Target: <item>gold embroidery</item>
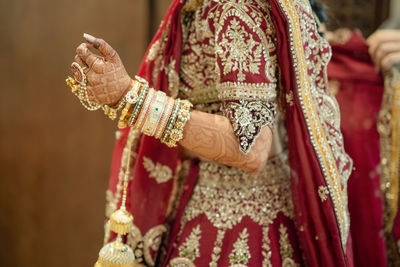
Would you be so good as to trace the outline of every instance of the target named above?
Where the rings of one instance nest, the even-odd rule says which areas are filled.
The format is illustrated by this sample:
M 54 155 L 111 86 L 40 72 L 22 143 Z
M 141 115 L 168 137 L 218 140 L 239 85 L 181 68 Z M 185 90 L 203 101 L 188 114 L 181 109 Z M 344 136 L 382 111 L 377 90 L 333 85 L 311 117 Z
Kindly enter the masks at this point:
M 155 266 L 155 260 L 157 257 L 159 248 L 161 244 L 163 233 L 167 232 L 167 228 L 163 225 L 158 225 L 152 228 L 143 236 L 139 228 L 135 225 L 133 225 L 131 230 L 127 237 L 127 243 L 133 250 L 135 254 L 135 258 L 136 262 L 140 263 L 144 263 L 150 266 Z
M 341 237 L 342 246 L 346 247 L 348 237 L 350 221 L 347 208 L 347 181 L 351 171 L 352 161 L 344 151 L 342 137 L 340 131 L 337 126 L 339 118 L 338 114 L 336 101 L 325 92 L 326 88 L 326 64 L 330 57 L 329 45 L 318 35 L 315 23 L 312 18 L 311 8 L 308 2 L 297 0 L 298 4 L 295 6 L 291 0 L 278 0 L 279 3 L 288 20 L 289 26 L 290 43 L 299 94 L 300 105 L 302 109 L 307 125 L 310 130 L 311 142 L 317 155 L 319 161 L 334 205 L 335 213 L 339 225 Z M 318 63 L 314 62 L 310 62 L 312 52 L 309 47 L 323 47 L 325 52 L 315 58 Z M 332 102 L 331 108 L 326 108 L 324 112 L 319 111 L 316 104 L 324 104 L 324 100 Z M 313 68 L 313 74 L 320 72 L 318 77 L 315 75 L 311 77 L 308 74 L 308 65 Z M 319 94 L 320 98 L 314 98 L 313 95 L 319 89 L 324 91 Z M 295 7 L 299 9 L 299 15 L 295 9 Z M 328 120 L 334 118 L 333 122 Z M 319 44 L 316 40 L 320 40 Z
M 199 243 L 201 236 L 201 232 L 200 225 L 196 226 L 192 230 L 191 234 L 187 237 L 185 241 L 179 248 L 179 256 L 185 258 L 186 258 L 193 262 L 196 258 L 200 257 L 200 248 L 199 250 L 200 243 Z
M 261 56 L 262 48 L 261 44 L 255 41 L 253 36 L 249 34 L 245 27 L 235 18 L 231 20 L 226 32 L 222 33 L 222 40 L 217 44 L 216 53 L 220 56 L 223 66 L 223 74 L 225 75 L 231 72 L 238 71 L 237 77 L 238 81 L 244 81 L 246 78 L 244 72 L 248 72 L 254 74 L 260 74 Z
M 261 100 L 270 101 L 276 99 L 276 83 L 277 61 L 275 49 L 274 31 L 268 3 L 260 0 L 258 6 L 264 13 L 257 9 L 252 1 L 230 1 L 224 0 L 220 2 L 204 0 L 202 6 L 195 11 L 188 35 L 184 42 L 184 48 L 182 53 L 180 74 L 182 81 L 179 88 L 193 103 L 210 103 L 225 99 L 234 100 Z M 244 32 L 245 41 L 254 44 L 254 51 L 247 48 L 250 56 L 243 55 L 236 61 L 232 58 L 233 52 L 226 51 L 234 47 L 225 47 L 223 51 L 231 60 L 224 57 L 219 60 L 224 61 L 217 64 L 216 57 L 220 55 L 218 51 L 222 49 L 220 45 L 222 36 L 227 40 L 240 27 L 230 25 L 233 20 L 244 22 L 246 26 L 239 26 L 250 28 L 251 32 Z M 223 69 L 228 69 L 231 64 L 241 74 L 257 72 L 259 76 L 264 69 L 264 82 L 254 83 L 249 82 L 227 81 L 220 83 L 217 73 L 220 73 L 217 66 L 221 64 Z M 238 43 L 243 48 L 247 47 L 242 44 Z M 233 36 L 237 40 L 241 38 Z M 229 36 L 226 30 L 230 31 Z M 232 20 L 227 19 L 232 16 Z M 262 23 L 262 29 L 259 28 Z
M 293 249 L 291 244 L 290 243 L 289 237 L 287 232 L 287 228 L 282 224 L 281 223 L 279 228 L 280 236 L 279 242 L 280 246 L 280 253 L 282 260 L 282 266 L 286 267 L 293 266 L 297 266 L 294 261 L 293 258 Z
M 176 257 L 171 260 L 169 264 L 170 267 L 196 267 L 194 263 L 192 263 L 189 259 L 180 257 Z
M 233 250 L 229 256 L 229 260 L 232 267 L 237 266 L 241 266 L 246 265 L 251 257 L 250 250 L 248 244 L 248 237 L 249 235 L 246 227 L 245 229 L 240 233 L 238 238 L 236 242 L 235 241 Z
M 222 229 L 218 229 L 217 237 L 214 243 L 213 251 L 211 257 L 212 260 L 209 265 L 211 267 L 216 267 L 218 266 L 217 263 L 220 257 L 220 252 L 221 254 L 222 248 L 223 240 L 225 236 L 226 230 Z
M 200 169 L 197 184 L 183 215 L 181 225 L 184 226 L 186 222 L 192 220 L 203 213 L 213 225 L 215 227 L 219 229 L 229 229 L 241 222 L 244 216 L 248 216 L 255 222 L 261 226 L 267 226 L 272 223 L 278 213 L 281 212 L 287 217 L 292 218 L 293 214 L 290 189 L 290 181 L 287 166 L 282 156 L 277 156 L 267 162 L 265 170 L 258 175 L 249 174 L 239 169 L 225 166 L 217 163 L 201 161 L 199 165 Z
M 156 179 L 157 183 L 164 183 L 168 181 L 173 177 L 172 175 L 172 171 L 167 165 L 163 165 L 158 162 L 155 165 L 154 163 L 150 158 L 144 157 L 143 158 L 143 165 L 145 169 L 149 172 L 149 177 L 154 178 Z
M 262 254 L 264 258 L 263 261 L 262 266 L 265 267 L 272 267 L 271 260 L 271 253 L 270 246 L 269 229 L 266 225 L 266 227 L 263 227 L 263 243 L 262 247 L 263 249 Z
M 224 103 L 222 107 L 224 116 L 230 119 L 234 132 L 238 139 L 241 152 L 248 153 L 255 142 L 263 127 L 267 125 L 271 127 L 274 125 L 276 112 L 276 104 L 272 102 L 271 103 L 258 101 L 253 101 L 239 100 L 239 102 L 230 102 Z
M 294 96 L 293 98 L 293 93 L 291 90 L 290 92 L 286 94 L 286 102 L 291 106 L 295 105 L 294 104 L 294 100 L 293 102 Z
M 323 185 L 319 186 L 318 191 L 319 197 L 320 197 L 322 202 L 326 201 L 328 197 L 329 192 L 326 186 L 321 186 Z
M 166 72 L 168 76 L 168 80 L 169 84 L 168 84 L 170 95 L 171 97 L 175 98 L 178 96 L 179 90 L 179 85 L 180 79 L 178 74 L 175 70 L 175 67 L 176 61 L 174 60 L 173 59 L 165 69 L 165 73 Z
M 388 262 L 392 262 L 396 266 L 400 264 L 400 258 L 397 252 L 396 241 L 393 235 L 393 225 L 398 212 L 399 178 L 400 180 L 400 74 L 398 69 L 393 68 L 385 78 L 385 87 L 382 102 L 381 110 L 380 110 L 377 124 L 380 137 L 381 171 L 381 187 L 383 194 L 385 208 L 384 211 L 384 228 L 387 250 Z
M 258 83 L 254 84 L 250 83 L 230 82 L 225 82 L 217 85 L 218 94 L 219 100 L 251 100 L 274 101 L 277 96 L 277 90 L 276 92 L 277 84 L 275 83 Z

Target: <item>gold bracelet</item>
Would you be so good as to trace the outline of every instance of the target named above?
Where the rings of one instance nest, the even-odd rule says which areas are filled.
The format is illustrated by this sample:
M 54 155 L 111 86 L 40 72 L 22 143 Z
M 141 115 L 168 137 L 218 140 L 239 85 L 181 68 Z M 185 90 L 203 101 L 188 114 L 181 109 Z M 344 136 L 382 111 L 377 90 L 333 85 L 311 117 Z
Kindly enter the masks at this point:
M 138 100 L 138 93 L 141 88 L 144 85 L 138 81 L 134 80 L 132 86 L 132 87 L 125 95 L 121 100 L 116 107 L 112 107 L 108 105 L 104 105 L 103 108 L 104 113 L 112 120 L 114 120 L 117 116 L 117 112 L 122 109 L 126 107 L 127 103 L 132 104 L 130 105 L 135 104 Z M 125 121 L 125 118 L 128 113 L 125 113 L 124 118 L 122 118 L 122 121 Z M 122 127 L 123 123 L 121 121 L 120 126 Z M 123 126 L 126 127 L 127 125 Z
M 163 135 L 160 141 L 171 147 L 174 145 L 172 143 L 171 145 L 170 139 L 169 137 L 174 125 L 176 118 L 177 117 L 181 101 L 182 100 L 178 98 L 175 102 L 175 104 L 171 115 L 169 120 L 168 121 L 165 132 L 164 131 Z
M 145 100 L 143 107 L 140 112 L 139 116 L 134 126 L 135 128 L 140 129 L 142 128 L 143 124 L 144 121 L 147 115 L 148 111 L 149 108 L 155 94 L 155 90 L 152 88 L 150 88 Z
M 166 127 L 168 120 L 169 119 L 172 112 L 173 106 L 174 108 L 175 101 L 173 98 L 169 97 L 168 98 L 165 110 L 163 114 L 157 129 L 156 128 L 155 138 L 160 139 L 162 136 Z
M 131 107 L 131 105 L 130 103 L 126 103 L 125 107 L 124 108 L 121 112 L 120 118 L 118 123 L 118 127 L 119 129 L 123 129 L 123 128 L 127 127 L 127 122 L 126 117 L 128 116 L 130 107 Z
M 149 136 L 153 136 L 158 125 L 164 110 L 167 99 L 168 98 L 165 93 L 161 91 L 157 91 L 153 101 L 151 103 L 147 117 L 141 130 L 143 133 Z
M 187 100 L 182 100 L 179 104 L 177 111 L 176 119 L 171 117 L 172 125 L 172 127 L 168 130 L 167 135 L 163 140 L 165 144 L 166 144 L 170 147 L 175 147 L 179 141 L 183 138 L 183 130 L 186 123 L 190 118 L 190 109 L 193 105 Z
M 99 104 L 90 101 L 89 98 L 87 88 L 85 83 L 78 83 L 75 78 L 69 77 L 66 80 L 67 85 L 71 87 L 72 91 L 72 93 L 76 96 L 77 96 L 81 103 L 86 109 L 90 111 L 94 111 L 100 109 L 102 106 Z

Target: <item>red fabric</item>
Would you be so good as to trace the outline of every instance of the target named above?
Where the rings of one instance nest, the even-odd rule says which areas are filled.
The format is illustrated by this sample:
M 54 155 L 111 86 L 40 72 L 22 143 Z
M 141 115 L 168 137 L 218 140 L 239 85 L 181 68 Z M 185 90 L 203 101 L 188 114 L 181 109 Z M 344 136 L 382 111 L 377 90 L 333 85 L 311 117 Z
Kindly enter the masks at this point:
M 337 80 L 340 84 L 340 88 L 337 94 L 337 99 L 339 103 L 342 115 L 341 125 L 346 151 L 354 160 L 354 170 L 349 180 L 348 189 L 349 210 L 351 219 L 351 234 L 353 239 L 354 261 L 356 266 L 386 266 L 385 245 L 382 231 L 383 227 L 383 205 L 380 184 L 378 166 L 380 161 L 379 140 L 376 124 L 376 120 L 381 105 L 383 90 L 383 82 L 381 77 L 375 70 L 368 53 L 368 48 L 363 37 L 357 32 L 353 32 L 352 37 L 344 44 L 332 44 L 333 56 L 328 68 L 328 76 L 330 80 Z
M 143 167 L 143 156 L 151 158 L 154 162 L 160 162 L 175 171 L 180 162 L 178 148 L 169 148 L 154 138 L 146 136 L 141 136 L 140 144 L 136 151 L 138 154 L 136 160 L 133 164 L 133 178 L 129 185 L 127 204 L 127 208 L 134 216 L 134 222 L 144 234 L 152 227 L 165 223 L 167 209 L 172 190 L 173 184 L 172 180 L 162 184 L 157 184 L 155 180 L 149 178 L 148 173 Z M 160 39 L 166 29 L 170 30 L 167 35 L 168 38 L 166 48 L 163 52 L 164 57 L 169 60 L 176 60 L 178 64 L 176 69 L 179 70 L 180 53 L 182 36 L 181 35 L 180 18 L 179 14 L 184 1 L 173 1 L 168 10 L 162 25 L 161 25 L 150 46 Z M 122 131 L 122 136 L 117 142 L 115 147 L 109 188 L 114 192 L 119 179 L 118 176 L 121 165 L 121 159 L 123 151 L 126 145 L 129 128 L 127 128 Z M 156 89 L 168 93 L 168 78 L 164 71 L 157 78 L 156 84 L 152 84 L 152 71 L 154 66 L 154 62 L 143 60 L 138 75 L 149 81 L 150 85 Z M 168 23 L 170 23 L 170 27 L 168 28 Z
M 340 234 L 334 211 L 333 205 L 330 198 L 328 198 L 329 203 L 322 205 L 317 193 L 318 189 L 318 185 L 324 185 L 325 183 L 317 158 L 316 153 L 310 143 L 310 136 L 301 110 L 293 66 L 294 66 L 290 52 L 287 34 L 289 31 L 289 26 L 286 17 L 282 14 L 280 5 L 275 1 L 270 1 L 272 10 L 273 20 L 277 34 L 278 47 L 278 57 L 283 79 L 283 88 L 285 88 L 287 93 L 293 92 L 294 96 L 294 105 L 287 104 L 286 109 L 286 122 L 289 141 L 289 151 L 292 179 L 292 190 L 296 223 L 298 228 L 298 234 L 305 258 L 309 266 L 352 266 L 351 259 L 345 257 L 347 248 L 342 248 Z
M 345 251 L 341 246 L 340 235 L 333 207 L 330 198 L 323 205 L 318 196 L 317 187 L 325 184 L 315 151 L 310 143 L 310 137 L 302 114 L 296 89 L 292 59 L 290 52 L 288 32 L 288 22 L 277 0 L 269 0 L 272 10 L 274 24 L 277 32 L 278 56 L 283 78 L 284 88 L 289 92 L 294 92 L 294 105 L 286 107 L 288 133 L 289 137 L 290 163 L 292 170 L 292 191 L 295 209 L 295 217 L 300 243 L 308 266 L 340 266 L 351 265 L 351 260 L 346 259 Z M 148 173 L 143 170 L 142 163 L 144 156 L 151 158 L 154 162 L 158 161 L 174 170 L 180 163 L 177 149 L 171 149 L 153 138 L 143 136 L 139 146 L 135 151 L 138 153 L 133 168 L 133 179 L 130 183 L 127 207 L 134 217 L 134 222 L 140 229 L 144 233 L 153 226 L 166 223 L 166 213 L 168 201 L 171 197 L 172 181 L 160 185 L 148 178 Z M 174 0 L 168 10 L 163 23 L 153 40 L 152 44 L 161 39 L 166 28 L 170 30 L 164 35 L 167 40 L 163 55 L 165 67 L 171 60 L 176 60 L 175 69 L 179 72 L 182 41 L 180 19 L 180 12 L 185 1 Z M 110 184 L 110 188 L 114 193 L 118 178 L 118 173 L 121 163 L 121 155 L 126 144 L 128 129 L 125 129 L 115 148 Z M 155 83 L 150 85 L 156 89 L 168 92 L 168 77 L 165 72 L 161 70 Z M 154 62 L 143 61 L 138 74 L 151 82 Z M 195 184 L 195 178 L 188 179 L 187 192 L 191 192 Z M 184 205 L 180 205 L 180 214 L 184 208 Z M 316 241 L 316 232 L 319 237 Z M 180 222 L 178 217 L 175 222 Z M 176 229 L 177 225 L 171 228 Z

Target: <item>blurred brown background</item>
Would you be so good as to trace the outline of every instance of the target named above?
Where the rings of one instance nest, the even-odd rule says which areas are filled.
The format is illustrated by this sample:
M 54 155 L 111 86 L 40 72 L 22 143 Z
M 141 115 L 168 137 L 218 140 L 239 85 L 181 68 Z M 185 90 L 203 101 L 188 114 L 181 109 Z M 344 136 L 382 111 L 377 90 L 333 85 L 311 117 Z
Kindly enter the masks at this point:
M 102 244 L 105 195 L 114 140 L 115 123 L 110 121 L 99 112 L 89 112 L 83 109 L 64 82 L 74 55 L 75 48 L 82 40 L 81 35 L 85 32 L 104 38 L 118 51 L 129 72 L 134 76 L 150 37 L 158 25 L 170 0 L 127 0 L 111 1 L 103 0 L 59 1 L 43 0 L 16 0 L 12 1 L 0 1 L 0 72 L 1 76 L 0 105 L 0 266 L 39 266 L 43 267 L 92 266 Z M 349 23 L 356 19 L 368 34 L 387 16 L 388 0 L 325 0 L 332 7 L 330 11 L 340 21 Z

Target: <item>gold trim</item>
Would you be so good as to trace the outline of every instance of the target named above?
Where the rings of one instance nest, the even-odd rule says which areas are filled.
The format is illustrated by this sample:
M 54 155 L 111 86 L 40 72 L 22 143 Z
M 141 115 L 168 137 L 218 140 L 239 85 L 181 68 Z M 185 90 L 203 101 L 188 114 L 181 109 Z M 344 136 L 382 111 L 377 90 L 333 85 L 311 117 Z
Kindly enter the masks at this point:
M 319 117 L 318 112 L 311 94 L 311 86 L 308 79 L 307 66 L 301 34 L 299 18 L 292 0 L 278 0 L 282 9 L 286 16 L 289 24 L 289 33 L 291 44 L 291 51 L 294 62 L 294 67 L 296 74 L 298 97 L 300 101 L 303 114 L 310 133 L 311 142 L 318 157 L 318 160 L 328 187 L 330 196 L 334 205 L 335 213 L 339 226 L 343 248 L 347 242 L 348 236 L 349 219 L 340 181 L 340 177 L 336 163 L 326 137 Z
M 398 70 L 393 68 L 389 74 L 385 78 L 385 86 L 381 109 L 379 114 L 378 125 L 378 131 L 380 136 L 381 170 L 381 188 L 383 193 L 384 203 L 384 229 L 386 242 L 388 262 L 392 262 L 396 266 L 400 264 L 400 257 L 397 245 L 398 240 L 395 240 L 393 233 L 393 228 L 396 217 L 398 213 L 399 184 L 400 174 L 400 74 Z

